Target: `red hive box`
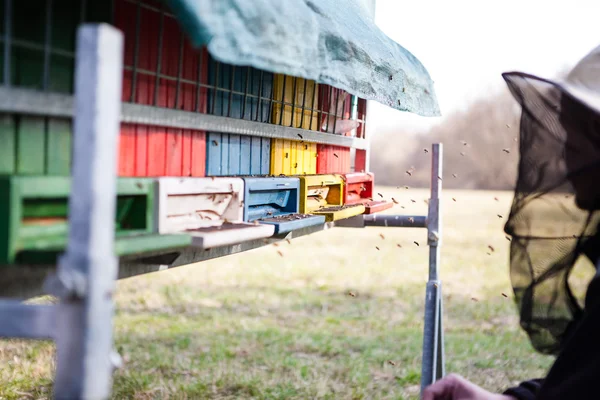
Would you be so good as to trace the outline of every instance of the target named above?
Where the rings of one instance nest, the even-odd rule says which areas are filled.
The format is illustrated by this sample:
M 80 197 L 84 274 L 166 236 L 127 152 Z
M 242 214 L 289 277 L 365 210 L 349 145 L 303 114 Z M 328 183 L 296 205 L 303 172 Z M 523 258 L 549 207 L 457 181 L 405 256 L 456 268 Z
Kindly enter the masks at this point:
M 344 182 L 344 204 L 363 204 L 365 207 L 365 214 L 371 214 L 391 208 L 394 204 L 382 200 L 380 201 L 373 199 L 374 174 L 369 172 L 370 173 L 355 172 L 342 175 Z
M 125 40 L 124 68 L 122 101 L 132 103 L 202 113 L 206 113 L 206 88 L 199 85 L 207 83 L 208 55 L 206 51 L 193 48 L 176 21 L 159 2 L 145 1 L 154 7 L 139 7 L 139 32 L 136 25 L 138 5 L 124 0 L 117 0 L 115 6 L 115 26 L 123 31 Z M 119 150 L 119 176 L 205 176 L 206 162 L 206 132 L 195 130 L 122 123 Z
M 345 173 L 351 171 L 351 161 L 350 148 L 338 146 L 319 144 L 317 147 L 317 174 Z M 326 113 L 336 114 L 338 118 L 343 118 L 348 119 L 351 115 L 351 96 L 346 92 L 340 89 L 333 88 L 327 85 L 320 85 L 319 94 L 319 99 L 322 111 Z M 332 118 L 325 113 L 321 121 L 321 131 L 332 133 L 334 126 Z M 338 101 L 342 104 L 338 109 L 332 109 L 332 103 L 337 103 Z

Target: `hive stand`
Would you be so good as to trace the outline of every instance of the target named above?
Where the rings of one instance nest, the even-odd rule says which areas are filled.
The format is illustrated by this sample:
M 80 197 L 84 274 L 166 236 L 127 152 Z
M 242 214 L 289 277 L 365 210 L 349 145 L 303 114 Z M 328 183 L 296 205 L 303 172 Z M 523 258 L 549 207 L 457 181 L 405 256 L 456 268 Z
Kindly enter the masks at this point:
M 69 239 L 66 253 L 60 259 L 56 275 L 52 275 L 46 282 L 46 290 L 60 299 L 56 305 L 27 305 L 15 300 L 0 300 L 0 337 L 55 340 L 57 347 L 57 364 L 53 395 L 58 399 L 104 399 L 110 396 L 112 370 L 119 365 L 119 357 L 112 349 L 113 290 L 117 276 L 130 276 L 187 264 L 263 246 L 271 242 L 301 236 L 337 226 L 427 227 L 430 250 L 429 277 L 426 290 L 422 388 L 444 375 L 441 283 L 438 276 L 439 250 L 441 233 L 440 206 L 442 145 L 434 143 L 431 194 L 428 216 L 393 216 L 361 215 L 348 219 L 304 228 L 268 239 L 238 244 L 230 247 L 199 251 L 188 248 L 176 254 L 157 254 L 128 264 L 127 259 L 121 259 L 120 271 L 114 248 L 114 227 L 104 222 L 112 219 L 115 211 L 117 160 L 119 122 L 161 124 L 166 119 L 178 116 L 178 127 L 210 130 L 264 137 L 295 138 L 301 131 L 305 139 L 318 143 L 349 146 L 357 149 L 357 165 L 363 167 L 368 164 L 365 150 L 368 145 L 365 139 L 322 134 L 294 128 L 229 119 L 208 115 L 191 115 L 181 111 L 158 110 L 148 113 L 148 106 L 121 103 L 123 35 L 112 26 L 101 24 L 84 24 L 78 30 L 74 97 L 50 94 L 32 96 L 26 91 L 5 86 L 0 91 L 0 108 L 7 112 L 35 115 L 74 116 L 73 183 L 69 203 Z
M 56 305 L 27 305 L 14 300 L 0 300 L 0 336 L 34 339 L 54 339 L 57 349 L 57 364 L 53 395 L 58 399 L 104 399 L 110 396 L 112 369 L 119 364 L 119 357 L 112 349 L 113 292 L 117 275 L 118 263 L 114 248 L 114 226 L 105 222 L 111 220 L 115 212 L 118 133 L 120 121 L 120 104 L 123 37 L 120 31 L 106 24 L 82 25 L 77 31 L 77 49 L 75 83 L 73 184 L 69 201 L 69 238 L 66 252 L 60 259 L 56 275 L 52 275 L 46 282 L 47 291 L 60 299 Z
M 443 171 L 442 164 L 443 144 L 432 144 L 432 151 L 431 189 L 427 216 L 389 215 L 361 215 L 345 220 L 335 222 L 335 226 L 362 228 L 367 226 L 388 227 L 427 228 L 428 233 L 429 259 L 429 277 L 426 286 L 422 364 L 421 391 L 432 383 L 444 376 L 445 372 L 444 361 L 444 342 L 442 318 L 443 314 L 441 286 L 439 275 L 440 250 L 442 229 L 440 196 L 442 187 L 442 177 Z

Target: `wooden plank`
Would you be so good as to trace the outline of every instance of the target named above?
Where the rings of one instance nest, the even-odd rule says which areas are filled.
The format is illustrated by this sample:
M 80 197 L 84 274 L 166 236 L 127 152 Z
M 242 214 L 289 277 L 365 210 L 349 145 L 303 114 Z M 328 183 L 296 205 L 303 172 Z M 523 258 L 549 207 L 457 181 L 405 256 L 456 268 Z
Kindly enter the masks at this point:
M 252 167 L 252 138 L 248 136 L 243 136 L 243 134 L 240 138 L 240 148 L 239 167 L 237 175 L 250 175 Z
M 192 131 L 191 138 L 191 176 L 197 177 L 201 177 L 206 175 L 207 163 L 207 148 L 210 144 L 207 145 L 206 134 L 204 131 Z
M 272 143 L 271 158 L 271 175 L 281 175 L 279 174 L 290 175 L 315 174 L 317 169 L 316 144 L 312 143 L 294 141 L 279 139 L 273 139 Z
M 181 158 L 182 166 L 182 172 L 181 176 L 192 176 L 192 139 L 193 131 L 185 128 L 182 132 L 182 160 Z
M 157 179 L 157 203 L 155 204 L 159 233 L 168 233 L 177 232 L 183 229 L 193 229 L 219 225 L 225 220 L 233 222 L 243 222 L 243 210 L 244 186 L 241 178 L 184 178 L 162 177 Z
M 147 172 L 148 176 L 164 176 L 166 172 L 166 140 L 165 129 L 162 127 L 148 127 L 149 134 L 148 137 L 148 149 Z
M 228 135 L 229 139 L 228 151 L 229 155 L 228 159 L 228 163 L 223 165 L 223 175 L 241 175 L 241 168 L 240 161 L 243 156 L 243 150 L 241 146 L 241 139 L 240 135 L 232 135 Z
M 166 139 L 166 156 L 165 175 L 170 176 L 182 176 L 183 158 L 183 133 L 182 129 L 168 128 L 165 133 Z
M 252 174 L 258 174 L 262 175 L 271 173 L 270 172 L 271 148 L 271 144 L 272 144 L 271 140 L 267 138 L 263 138 L 253 137 L 253 141 L 260 141 L 261 151 L 261 159 L 260 164 L 253 164 Z M 254 165 L 260 165 L 260 168 L 258 172 L 254 172 Z
M 71 162 L 72 156 L 72 128 L 71 121 L 66 119 L 48 118 L 47 125 L 47 150 L 46 173 L 50 175 L 70 175 Z
M 318 152 L 316 173 L 320 174 L 341 173 L 350 173 L 350 149 L 345 147 L 339 146 L 317 144 Z
M 312 214 L 321 215 L 325 216 L 327 222 L 350 218 L 357 215 L 363 214 L 365 211 L 365 205 L 354 205 L 338 209 L 336 208 L 331 210 L 327 208 L 311 211 Z
M 16 138 L 17 134 L 15 117 L 11 115 L 3 114 L 0 117 L 0 174 L 14 174 L 16 167 Z
M 46 126 L 44 117 L 21 116 L 18 120 L 16 171 L 17 174 L 37 174 L 42 175 L 45 173 L 46 159 L 45 155 L 46 139 Z

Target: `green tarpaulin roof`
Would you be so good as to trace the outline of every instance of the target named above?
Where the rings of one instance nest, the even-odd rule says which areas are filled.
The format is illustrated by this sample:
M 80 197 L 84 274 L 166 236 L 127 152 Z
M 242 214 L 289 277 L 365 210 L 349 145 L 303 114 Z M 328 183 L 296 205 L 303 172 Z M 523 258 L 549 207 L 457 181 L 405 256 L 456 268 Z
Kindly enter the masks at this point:
M 362 98 L 374 100 L 399 110 L 411 112 L 425 116 L 439 116 L 440 112 L 431 77 L 421 62 L 408 51 L 385 35 L 375 24 L 368 12 L 358 0 L 170 0 L 171 6 L 196 46 L 206 45 L 212 56 L 219 61 L 235 65 L 248 65 L 263 70 L 311 79 L 343 89 Z

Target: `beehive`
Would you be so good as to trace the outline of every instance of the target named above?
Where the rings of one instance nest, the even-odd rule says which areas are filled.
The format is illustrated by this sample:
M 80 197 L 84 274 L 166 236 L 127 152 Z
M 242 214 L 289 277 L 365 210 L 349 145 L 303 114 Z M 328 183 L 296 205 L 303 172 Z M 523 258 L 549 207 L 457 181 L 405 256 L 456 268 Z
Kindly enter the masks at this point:
M 319 130 L 318 95 L 319 85 L 313 81 L 276 74 L 273 86 L 274 98 L 272 123 L 280 125 L 310 130 Z M 273 139 L 271 153 L 271 175 L 292 175 L 313 174 L 317 173 L 317 144 L 300 141 L 277 139 Z M 281 112 L 283 103 L 283 113 Z

